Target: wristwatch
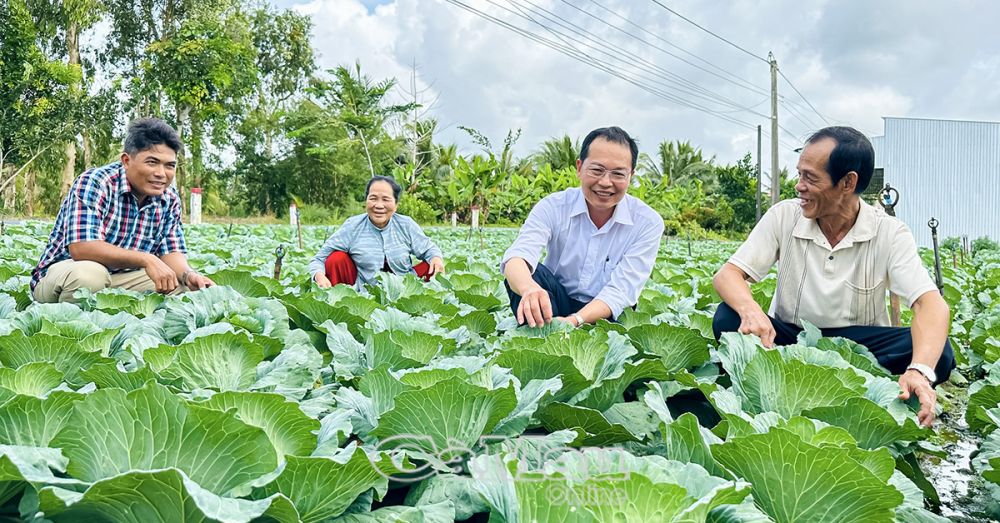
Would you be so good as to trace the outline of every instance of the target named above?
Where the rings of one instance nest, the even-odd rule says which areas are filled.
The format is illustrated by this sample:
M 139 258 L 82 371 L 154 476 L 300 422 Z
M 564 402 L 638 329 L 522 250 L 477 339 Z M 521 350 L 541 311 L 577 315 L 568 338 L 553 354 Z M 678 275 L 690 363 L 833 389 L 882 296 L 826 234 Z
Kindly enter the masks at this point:
M 936 381 L 936 374 L 932 368 L 926 365 L 918 363 L 912 363 L 907 366 L 906 370 L 916 370 L 921 374 L 933 385 Z
M 585 323 L 583 317 L 577 313 L 575 313 L 571 316 L 573 316 L 577 323 L 576 327 L 580 327 Z

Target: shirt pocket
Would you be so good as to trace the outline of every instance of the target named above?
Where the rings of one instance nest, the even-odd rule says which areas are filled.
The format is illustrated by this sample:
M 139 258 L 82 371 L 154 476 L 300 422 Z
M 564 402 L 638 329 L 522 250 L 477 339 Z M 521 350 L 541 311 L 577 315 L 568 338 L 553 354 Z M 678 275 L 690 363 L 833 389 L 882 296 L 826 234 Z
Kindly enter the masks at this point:
M 621 260 L 622 259 L 607 255 L 599 261 L 599 272 L 602 283 L 610 281 L 611 277 Z
M 846 320 L 852 325 L 876 325 L 879 317 L 879 308 L 886 309 L 886 284 L 884 279 L 880 279 L 873 285 L 859 285 L 850 281 L 844 281 L 850 297 Z
M 154 253 L 158 251 L 164 240 L 164 236 L 161 231 L 156 228 L 144 229 L 140 228 L 135 232 L 134 248 L 142 251 Z

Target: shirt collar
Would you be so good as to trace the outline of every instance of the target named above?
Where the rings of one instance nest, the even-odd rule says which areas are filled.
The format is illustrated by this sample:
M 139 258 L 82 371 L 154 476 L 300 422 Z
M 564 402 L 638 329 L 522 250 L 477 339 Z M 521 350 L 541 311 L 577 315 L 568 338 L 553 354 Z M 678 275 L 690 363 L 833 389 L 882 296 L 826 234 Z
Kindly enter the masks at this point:
M 131 186 L 127 179 L 125 168 L 121 162 L 117 162 L 111 166 L 114 169 L 117 180 L 117 192 L 119 195 L 133 192 L 132 191 Z
M 609 223 L 620 223 L 624 225 L 633 225 L 630 202 L 627 193 L 624 198 L 617 204 Z M 575 202 L 574 202 L 570 212 L 570 217 L 574 217 L 579 215 L 589 213 L 582 187 L 580 188 Z
M 617 204 L 611 219 L 612 222 L 619 223 L 625 225 L 633 225 L 631 206 L 628 195 L 626 194 L 618 204 Z
M 577 196 L 574 202 L 570 213 L 570 217 L 574 217 L 579 215 L 588 213 L 588 209 L 586 201 L 583 192 L 582 188 L 577 189 Z
M 845 247 L 857 242 L 862 242 L 870 240 L 875 236 L 877 228 L 877 211 L 863 200 L 859 199 L 860 203 L 859 213 L 855 223 L 836 248 Z M 793 229 L 793 237 L 811 240 L 818 244 L 824 243 L 826 238 L 815 219 L 799 219 Z
M 366 223 L 371 230 L 381 233 L 391 228 L 395 222 L 396 213 L 393 213 L 390 217 L 384 228 L 381 229 L 374 225 L 369 216 L 365 212 L 364 216 L 365 216 L 363 221 Z

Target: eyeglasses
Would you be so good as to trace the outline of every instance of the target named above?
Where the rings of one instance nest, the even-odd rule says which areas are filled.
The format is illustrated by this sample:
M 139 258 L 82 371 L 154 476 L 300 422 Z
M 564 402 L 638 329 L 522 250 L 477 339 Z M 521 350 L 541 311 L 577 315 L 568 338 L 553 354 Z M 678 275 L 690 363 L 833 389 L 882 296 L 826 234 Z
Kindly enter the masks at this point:
M 603 167 L 597 166 L 591 166 L 584 171 L 588 176 L 595 179 L 602 179 L 606 174 L 610 175 L 610 179 L 614 182 L 624 182 L 628 180 L 631 174 L 631 171 L 621 170 L 609 170 Z

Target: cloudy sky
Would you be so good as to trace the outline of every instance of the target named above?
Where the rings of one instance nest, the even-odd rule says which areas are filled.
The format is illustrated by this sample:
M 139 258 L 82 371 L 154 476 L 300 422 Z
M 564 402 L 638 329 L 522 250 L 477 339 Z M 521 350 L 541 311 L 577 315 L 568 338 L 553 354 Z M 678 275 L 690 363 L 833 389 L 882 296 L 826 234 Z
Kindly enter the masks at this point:
M 651 153 L 662 140 L 688 140 L 719 160 L 728 163 L 756 149 L 756 124 L 768 131 L 770 72 L 763 58 L 773 51 L 781 71 L 815 108 L 816 112 L 779 76 L 781 164 L 793 167 L 797 155 L 792 151 L 809 132 L 827 123 L 853 125 L 871 135 L 882 134 L 882 116 L 899 116 L 1000 121 L 1000 42 L 994 21 L 1000 20 L 1000 1 L 881 0 L 869 1 L 784 0 L 707 2 L 696 0 L 456 0 L 592 63 L 587 64 L 443 0 L 271 0 L 313 17 L 313 42 L 323 69 L 360 60 L 364 72 L 374 78 L 394 77 L 409 90 L 412 67 L 417 64 L 417 89 L 424 104 L 436 100 L 430 111 L 443 129 L 435 141 L 458 143 L 466 153 L 476 150 L 458 126 L 474 127 L 499 144 L 508 129 L 523 129 L 517 153 L 530 154 L 544 138 L 566 134 L 577 138 L 598 126 L 619 125 L 639 139 L 642 151 Z M 744 49 L 740 50 L 664 9 L 669 8 Z M 769 171 L 769 151 L 765 137 L 763 169 Z

